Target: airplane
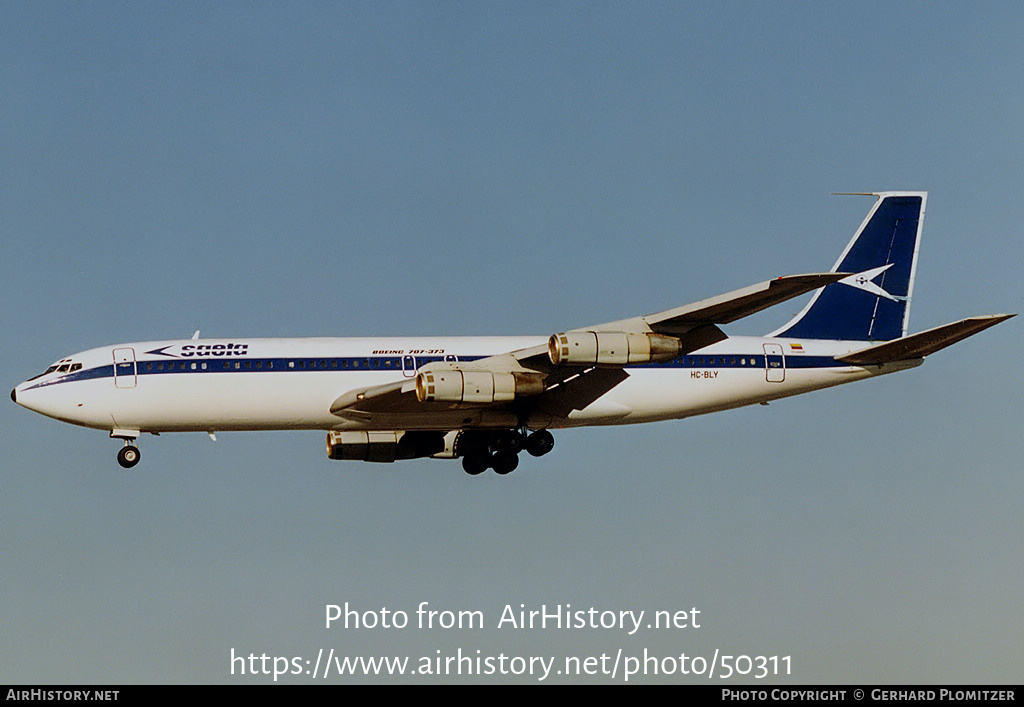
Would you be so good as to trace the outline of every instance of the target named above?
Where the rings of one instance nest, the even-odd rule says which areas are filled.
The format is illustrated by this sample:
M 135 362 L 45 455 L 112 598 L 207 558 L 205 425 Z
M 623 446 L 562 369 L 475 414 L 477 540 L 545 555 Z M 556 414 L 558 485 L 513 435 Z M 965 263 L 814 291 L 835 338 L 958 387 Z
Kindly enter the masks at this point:
M 473 476 L 490 469 L 503 476 L 517 468 L 520 451 L 539 457 L 553 450 L 553 430 L 585 426 L 630 424 L 682 418 L 751 405 L 916 367 L 927 356 L 1015 315 L 974 316 L 908 336 L 907 325 L 928 192 L 891 191 L 870 193 L 876 201 L 830 272 L 785 276 L 658 313 L 560 332 L 549 336 L 428 338 L 214 338 L 137 342 L 90 349 L 59 360 L 11 390 L 13 402 L 60 421 L 105 431 L 124 442 L 116 460 L 127 469 L 141 460 L 135 441 L 143 434 L 194 431 L 209 433 L 242 430 L 326 430 L 329 459 L 380 462 L 429 457 L 462 460 L 463 469 Z M 782 327 L 762 337 L 728 335 L 719 327 L 809 292 L 815 292 L 803 310 Z

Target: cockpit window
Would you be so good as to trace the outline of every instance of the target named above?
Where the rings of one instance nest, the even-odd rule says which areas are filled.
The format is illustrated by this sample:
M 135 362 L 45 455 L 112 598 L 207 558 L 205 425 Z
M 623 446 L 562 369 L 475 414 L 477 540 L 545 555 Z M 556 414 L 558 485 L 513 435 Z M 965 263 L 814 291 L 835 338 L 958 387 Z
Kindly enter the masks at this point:
M 61 363 L 51 365 L 43 372 L 27 380 L 34 380 L 42 377 L 54 372 L 63 373 L 74 372 L 82 369 L 82 363 L 61 362 Z
M 33 377 L 28 379 L 29 381 L 37 379 L 49 374 L 57 370 L 58 366 L 56 364 L 49 367 L 43 372 Z

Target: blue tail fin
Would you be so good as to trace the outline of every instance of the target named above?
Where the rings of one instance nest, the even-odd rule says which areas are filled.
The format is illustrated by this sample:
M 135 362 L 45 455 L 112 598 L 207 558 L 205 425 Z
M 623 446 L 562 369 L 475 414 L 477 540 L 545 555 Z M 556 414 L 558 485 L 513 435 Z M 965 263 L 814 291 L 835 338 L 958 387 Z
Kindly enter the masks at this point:
M 848 272 L 851 276 L 819 290 L 801 313 L 770 336 L 813 339 L 887 341 L 906 335 L 920 237 L 927 198 L 927 192 L 885 192 L 874 194 L 879 198 L 831 271 Z

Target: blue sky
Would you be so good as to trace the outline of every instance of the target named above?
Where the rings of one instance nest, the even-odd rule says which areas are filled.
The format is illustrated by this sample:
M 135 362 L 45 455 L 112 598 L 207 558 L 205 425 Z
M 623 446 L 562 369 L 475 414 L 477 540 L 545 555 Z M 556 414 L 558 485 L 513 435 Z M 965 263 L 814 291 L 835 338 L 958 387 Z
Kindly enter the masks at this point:
M 828 269 L 860 221 L 870 201 L 829 192 L 925 188 L 930 194 L 911 320 L 914 331 L 972 314 L 1022 311 L 1024 136 L 1024 10 L 1011 3 L 210 3 L 1 3 L 0 8 L 0 233 L 3 245 L 2 372 L 11 387 L 65 354 L 109 343 L 191 336 L 246 336 L 539 334 L 656 311 L 780 275 Z M 1015 319 L 935 357 L 915 371 L 749 409 L 652 426 L 563 431 L 552 454 L 505 477 L 466 477 L 456 464 L 424 459 L 385 467 L 329 462 L 320 432 L 171 435 L 143 440 L 144 463 L 127 474 L 114 464 L 115 444 L 101 433 L 64 426 L 9 404 L 2 409 L 3 491 L 0 497 L 1 682 L 231 682 L 229 652 L 295 656 L 332 648 L 351 654 L 434 655 L 436 650 L 575 655 L 626 652 L 792 655 L 792 682 L 1003 682 L 1020 680 L 1020 568 L 1022 328 Z M 506 603 L 610 609 L 702 609 L 702 629 L 626 636 L 610 631 L 404 631 L 323 629 L 324 604 L 347 602 L 360 607 L 479 609 L 495 621 Z M 786 304 L 728 328 L 737 335 L 769 332 L 800 307 Z

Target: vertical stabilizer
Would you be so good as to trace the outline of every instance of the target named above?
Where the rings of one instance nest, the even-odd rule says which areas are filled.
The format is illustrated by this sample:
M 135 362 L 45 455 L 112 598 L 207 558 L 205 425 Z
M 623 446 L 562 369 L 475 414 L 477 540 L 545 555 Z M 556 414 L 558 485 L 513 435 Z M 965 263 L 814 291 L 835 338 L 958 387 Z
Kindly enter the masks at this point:
M 890 341 L 906 334 L 920 238 L 922 230 L 927 192 L 876 192 L 877 201 L 831 271 L 847 272 L 851 275 L 818 291 L 800 314 L 770 336 L 812 339 Z

